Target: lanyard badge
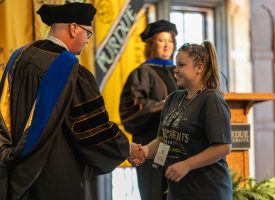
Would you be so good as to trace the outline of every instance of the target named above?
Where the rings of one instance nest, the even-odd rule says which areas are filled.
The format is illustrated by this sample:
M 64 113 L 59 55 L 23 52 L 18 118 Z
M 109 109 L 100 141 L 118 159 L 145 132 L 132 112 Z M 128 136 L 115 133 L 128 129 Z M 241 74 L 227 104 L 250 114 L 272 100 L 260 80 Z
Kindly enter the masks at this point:
M 153 162 L 152 167 L 157 168 L 160 166 L 164 166 L 166 160 L 170 147 L 171 146 L 164 143 L 160 142 L 158 149 Z

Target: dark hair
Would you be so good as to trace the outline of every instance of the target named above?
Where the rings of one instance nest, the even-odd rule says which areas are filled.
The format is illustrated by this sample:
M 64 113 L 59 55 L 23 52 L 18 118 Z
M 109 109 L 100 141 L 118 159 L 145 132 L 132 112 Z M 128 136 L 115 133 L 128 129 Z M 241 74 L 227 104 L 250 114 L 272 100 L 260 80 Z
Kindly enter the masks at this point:
M 204 41 L 201 45 L 198 44 L 194 44 L 186 43 L 181 47 L 180 47 L 178 51 L 181 52 L 183 51 L 188 53 L 190 58 L 192 58 L 193 62 L 195 65 L 201 62 L 203 63 L 205 67 L 204 74 L 202 78 L 202 82 L 204 87 L 211 89 L 216 89 L 220 90 L 220 86 L 219 73 L 218 67 L 217 54 L 214 46 L 211 42 L 207 41 Z
M 153 58 L 154 58 L 154 53 L 156 49 L 155 49 L 153 44 L 158 33 L 156 34 L 152 37 L 146 40 L 145 43 L 145 55 L 146 59 Z M 174 45 L 174 49 L 172 55 L 171 54 L 171 58 L 172 60 L 173 56 L 176 46 L 176 38 L 175 40 L 176 34 L 173 32 L 168 32 L 171 33 Z

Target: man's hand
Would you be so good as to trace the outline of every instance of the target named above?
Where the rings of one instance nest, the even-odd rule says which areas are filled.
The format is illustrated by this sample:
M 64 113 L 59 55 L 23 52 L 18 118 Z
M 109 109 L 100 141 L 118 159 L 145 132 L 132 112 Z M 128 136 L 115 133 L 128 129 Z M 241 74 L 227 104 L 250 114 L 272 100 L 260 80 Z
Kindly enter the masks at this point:
M 142 164 L 145 160 L 147 156 L 147 154 L 142 146 L 142 145 L 134 143 L 129 144 L 131 145 L 131 149 L 130 156 L 128 159 L 129 162 L 134 166 L 138 166 Z

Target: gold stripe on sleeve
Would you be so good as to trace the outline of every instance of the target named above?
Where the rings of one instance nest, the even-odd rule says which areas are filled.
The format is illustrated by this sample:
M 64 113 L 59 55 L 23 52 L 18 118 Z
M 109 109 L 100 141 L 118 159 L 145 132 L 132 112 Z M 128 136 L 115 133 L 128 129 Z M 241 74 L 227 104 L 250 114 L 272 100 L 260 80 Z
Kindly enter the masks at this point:
M 5 124 L 10 134 L 11 134 L 11 124 L 10 107 L 10 90 L 9 86 L 8 77 L 6 77 L 4 82 L 4 86 L 2 92 L 0 102 L 0 111 L 3 118 Z

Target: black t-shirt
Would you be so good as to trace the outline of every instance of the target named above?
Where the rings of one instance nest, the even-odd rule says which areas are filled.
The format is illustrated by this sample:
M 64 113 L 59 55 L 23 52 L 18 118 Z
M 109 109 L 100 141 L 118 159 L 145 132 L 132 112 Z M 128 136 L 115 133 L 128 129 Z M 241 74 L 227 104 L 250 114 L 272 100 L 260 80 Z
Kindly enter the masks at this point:
M 201 152 L 213 144 L 231 144 L 231 139 L 230 116 L 230 111 L 229 107 L 221 95 L 218 91 L 207 89 L 196 94 L 192 99 L 186 99 L 187 95 L 187 90 L 180 90 L 173 93 L 169 96 L 165 104 L 161 117 L 161 121 L 159 129 L 159 136 L 164 137 L 166 143 L 170 145 L 170 148 L 166 163 L 167 166 L 184 160 Z M 172 200 L 228 200 L 232 199 L 232 186 L 227 164 L 225 158 L 211 165 L 190 171 L 181 181 L 177 183 L 169 181 L 169 199 Z

